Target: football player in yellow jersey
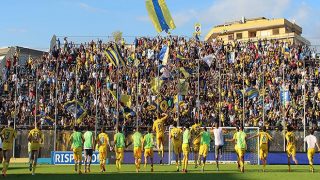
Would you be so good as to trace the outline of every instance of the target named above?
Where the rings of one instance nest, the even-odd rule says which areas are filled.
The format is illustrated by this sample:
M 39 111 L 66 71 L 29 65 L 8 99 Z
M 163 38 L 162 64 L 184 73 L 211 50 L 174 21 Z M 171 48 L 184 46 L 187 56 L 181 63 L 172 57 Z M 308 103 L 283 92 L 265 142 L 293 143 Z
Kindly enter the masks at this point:
M 5 176 L 6 176 L 6 173 L 9 166 L 10 160 L 12 154 L 13 142 L 16 137 L 16 130 L 12 127 L 14 127 L 14 123 L 12 122 L 10 122 L 8 127 L 5 128 L 1 131 L 0 135 L 3 141 L 3 155 L 4 161 L 2 162 L 3 164 L 2 175 Z
M 236 142 L 235 141 L 235 146 L 234 147 L 237 157 L 237 166 L 239 170 L 240 168 L 240 160 L 237 146 Z M 235 134 L 239 132 L 239 126 L 236 126 L 236 131 L 234 135 L 235 137 Z M 227 139 L 226 141 L 228 141 Z
M 236 144 L 235 149 L 238 156 L 238 167 L 243 174 L 244 172 L 244 158 L 247 147 L 247 145 L 246 141 L 249 139 L 244 131 L 244 128 L 242 124 L 238 129 L 237 127 L 237 131 L 234 135 L 232 139 L 228 139 L 224 141 L 229 142 L 235 142 Z
M 182 131 L 181 129 L 177 127 L 177 123 L 176 120 L 173 124 L 174 129 L 171 129 L 170 133 L 169 138 L 172 139 L 173 147 L 173 149 L 175 156 L 177 171 L 178 173 L 179 171 L 179 161 L 181 165 L 181 160 L 182 144 Z
M 193 144 L 192 148 L 194 153 L 195 167 L 196 169 L 198 166 L 198 158 L 200 146 L 201 135 L 199 134 L 203 131 L 200 124 L 201 123 L 197 123 L 197 122 L 191 126 L 190 132 L 193 140 Z
M 126 146 L 131 146 L 129 145 L 133 144 L 133 155 L 135 160 L 136 172 L 138 173 L 140 171 L 140 167 L 142 154 L 143 145 L 142 147 L 143 141 L 143 137 L 141 133 L 139 132 L 139 128 L 138 126 L 135 130 L 135 131 L 131 136 L 131 142 Z
M 43 136 L 43 135 L 40 129 L 37 128 L 37 125 L 35 125 L 35 128 L 30 131 L 28 135 L 28 140 L 30 143 L 30 152 L 31 154 L 29 166 L 29 170 L 32 171 L 32 175 L 35 175 L 35 171 L 37 163 L 38 155 L 39 157 L 40 144 L 44 141 Z
M 101 172 L 105 172 L 106 171 L 105 164 L 106 166 L 107 150 L 107 145 L 110 149 L 110 152 L 112 149 L 110 143 L 108 134 L 105 133 L 105 127 L 102 127 L 101 131 L 96 140 L 96 142 L 98 146 L 99 155 L 100 167 Z
M 158 153 L 161 157 L 160 158 L 160 164 L 162 164 L 164 155 L 163 143 L 164 141 L 164 134 L 165 130 L 164 123 L 168 116 L 167 114 L 163 113 L 160 116 L 160 112 L 157 116 L 157 119 L 154 121 L 152 129 L 155 133 L 156 131 L 156 138 Z
M 298 162 L 296 158 L 296 138 L 294 133 L 293 130 L 292 126 L 289 125 L 287 128 L 288 132 L 285 135 L 285 136 L 287 143 L 286 149 L 288 158 L 288 171 L 291 172 L 290 161 L 291 156 L 292 158 L 292 159 L 295 163 L 297 166 Z
M 254 138 L 255 137 L 259 137 L 260 147 L 259 155 L 261 162 L 262 160 L 263 168 L 263 172 L 265 172 L 265 168 L 267 160 L 268 153 L 268 149 L 269 141 L 273 140 L 269 133 L 266 132 L 267 129 L 266 126 L 263 126 L 262 128 L 262 132 L 258 132 L 260 133 L 256 135 L 249 138 L 248 139 Z

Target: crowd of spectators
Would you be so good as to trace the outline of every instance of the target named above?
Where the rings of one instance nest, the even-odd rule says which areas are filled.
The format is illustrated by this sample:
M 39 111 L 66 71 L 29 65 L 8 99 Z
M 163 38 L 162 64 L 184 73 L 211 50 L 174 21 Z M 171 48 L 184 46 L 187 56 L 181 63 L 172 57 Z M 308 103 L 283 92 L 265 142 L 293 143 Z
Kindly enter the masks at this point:
M 69 101 L 76 100 L 81 103 L 87 114 L 80 122 L 81 126 L 95 126 L 96 121 L 99 128 L 103 125 L 112 128 L 118 123 L 126 127 L 145 126 L 150 126 L 156 118 L 157 112 L 162 111 L 160 107 L 150 108 L 154 104 L 160 104 L 163 100 L 167 101 L 169 108 L 164 111 L 169 117 L 165 124 L 170 124 L 174 121 L 179 121 L 180 125 L 200 121 L 205 124 L 210 124 L 215 121 L 219 121 L 225 126 L 234 126 L 242 123 L 246 126 L 260 126 L 265 125 L 269 128 L 280 129 L 290 123 L 297 129 L 303 128 L 305 118 L 307 127 L 318 127 L 320 123 L 320 117 L 319 65 L 314 57 L 314 52 L 309 47 L 278 40 L 266 40 L 225 43 L 219 39 L 215 39 L 205 42 L 192 38 L 168 36 L 151 38 L 136 38 L 130 46 L 123 40 L 118 43 L 121 55 L 126 62 L 126 66 L 114 67 L 107 58 L 105 52 L 113 44 L 110 42 L 94 41 L 78 44 L 69 41 L 66 37 L 61 44 L 59 39 L 54 47 L 40 58 L 30 58 L 26 63 L 19 63 L 19 53 L 7 58 L 2 71 L 0 90 L 1 97 L 0 104 L 0 119 L 2 125 L 15 120 L 17 127 L 26 127 L 34 122 L 34 117 L 37 113 L 37 122 L 43 126 L 52 128 L 56 117 L 58 128 L 69 128 L 76 122 L 72 114 L 64 109 L 64 104 Z M 122 95 L 131 95 L 131 111 L 135 112 L 127 116 L 124 103 L 118 103 L 110 91 L 117 91 Z M 160 50 L 167 44 L 169 48 L 169 59 L 166 65 L 158 58 Z M 290 102 L 284 104 L 280 100 L 280 88 L 289 90 Z M 152 82 L 156 76 L 163 80 L 158 92 L 152 90 Z M 253 88 L 259 92 L 259 96 L 249 97 L 244 92 L 249 88 Z M 181 92 L 180 79 L 184 79 L 187 84 L 185 93 Z M 176 104 L 175 98 L 179 94 L 179 109 Z M 207 56 L 213 57 L 208 61 L 202 61 Z M 199 104 L 197 100 L 199 94 Z

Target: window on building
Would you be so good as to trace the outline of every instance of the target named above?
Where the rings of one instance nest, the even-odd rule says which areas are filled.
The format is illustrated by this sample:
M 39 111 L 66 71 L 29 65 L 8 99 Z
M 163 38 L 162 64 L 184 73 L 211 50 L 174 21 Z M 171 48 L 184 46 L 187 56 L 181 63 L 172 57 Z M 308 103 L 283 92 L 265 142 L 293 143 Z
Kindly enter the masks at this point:
M 231 41 L 229 40 L 234 40 L 234 36 L 235 35 L 232 34 L 228 35 L 228 40 Z
M 279 28 L 275 28 L 277 29 L 273 29 L 273 35 L 279 35 Z
M 269 30 L 263 30 L 265 31 L 261 31 L 261 37 L 267 37 L 271 35 L 271 31 Z
M 236 36 L 237 39 L 242 39 L 242 33 L 237 33 Z
M 249 32 L 249 38 L 255 38 L 256 36 L 256 31 L 251 31 L 253 32 Z

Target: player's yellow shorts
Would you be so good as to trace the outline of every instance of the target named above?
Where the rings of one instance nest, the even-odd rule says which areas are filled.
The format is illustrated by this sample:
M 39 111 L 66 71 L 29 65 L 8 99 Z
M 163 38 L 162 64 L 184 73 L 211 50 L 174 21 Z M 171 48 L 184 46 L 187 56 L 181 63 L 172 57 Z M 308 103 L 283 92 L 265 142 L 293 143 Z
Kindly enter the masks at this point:
M 199 152 L 200 148 L 200 142 L 198 143 L 193 143 L 193 151 L 195 152 Z
M 178 143 L 173 143 L 173 150 L 174 154 L 180 154 L 182 151 L 182 143 L 180 142 L 176 142 Z
M 190 149 L 188 144 L 183 144 L 182 147 L 182 151 L 184 156 L 188 156 L 189 152 L 189 148 Z
M 268 155 L 268 146 L 266 145 L 262 145 L 261 144 L 260 149 L 259 155 L 260 159 L 266 159 Z
M 208 154 L 208 145 L 204 144 L 202 145 L 200 145 L 199 154 L 200 155 L 204 157 L 206 157 Z
M 73 148 L 73 153 L 75 163 L 76 162 L 82 161 L 82 148 L 80 147 L 76 147 L 78 148 Z
M 144 156 L 147 157 L 153 157 L 153 149 L 149 148 L 151 149 L 145 149 Z
M 236 152 L 237 156 L 239 156 L 238 149 L 236 145 L 235 144 L 234 150 L 235 148 L 235 154 Z
M 142 153 L 141 147 L 134 147 L 134 152 L 133 150 L 134 158 L 138 159 L 141 159 Z
M 296 156 L 296 147 L 291 145 L 292 146 L 288 146 L 287 149 L 287 153 L 288 157 L 295 156 Z
M 99 148 L 99 158 L 100 162 L 105 161 L 107 157 L 107 149 L 105 148 Z
M 310 148 L 309 150 L 308 148 L 307 155 L 310 165 L 312 163 L 315 152 L 315 149 L 314 148 Z
M 121 160 L 122 161 L 124 157 L 124 149 L 122 148 L 116 148 L 115 155 L 116 153 L 116 159 Z
M 246 150 L 244 149 L 237 149 L 238 153 L 239 158 L 240 157 L 244 157 L 245 153 Z
M 163 133 L 159 133 L 159 135 L 157 132 L 156 137 L 156 142 L 159 147 L 160 147 L 161 143 L 162 145 L 164 141 L 164 134 Z
M 12 150 L 13 145 L 14 144 L 10 143 L 3 142 L 3 148 L 1 148 L 5 151 Z
M 30 148 L 31 151 L 38 151 L 40 148 L 40 144 L 38 143 L 34 143 L 36 144 L 31 143 Z

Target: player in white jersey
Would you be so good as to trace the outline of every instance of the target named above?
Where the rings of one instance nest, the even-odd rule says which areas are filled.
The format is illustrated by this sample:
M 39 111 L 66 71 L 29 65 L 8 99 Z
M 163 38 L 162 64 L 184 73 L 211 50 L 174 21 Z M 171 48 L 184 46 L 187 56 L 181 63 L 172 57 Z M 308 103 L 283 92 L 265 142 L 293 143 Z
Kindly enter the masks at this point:
M 219 127 L 219 122 L 217 122 L 216 121 L 215 126 L 213 129 L 214 138 L 215 148 L 215 156 L 217 171 L 219 171 L 219 154 L 221 159 L 222 155 L 222 151 L 224 144 L 224 140 L 222 127 Z
M 310 169 L 311 172 L 314 172 L 313 162 L 313 158 L 316 151 L 315 148 L 317 145 L 318 152 L 320 150 L 317 140 L 316 136 L 314 136 L 314 130 L 312 130 L 314 129 L 310 130 L 310 135 L 309 135 L 304 138 L 304 142 L 306 142 L 308 147 L 307 156 L 309 161 Z

